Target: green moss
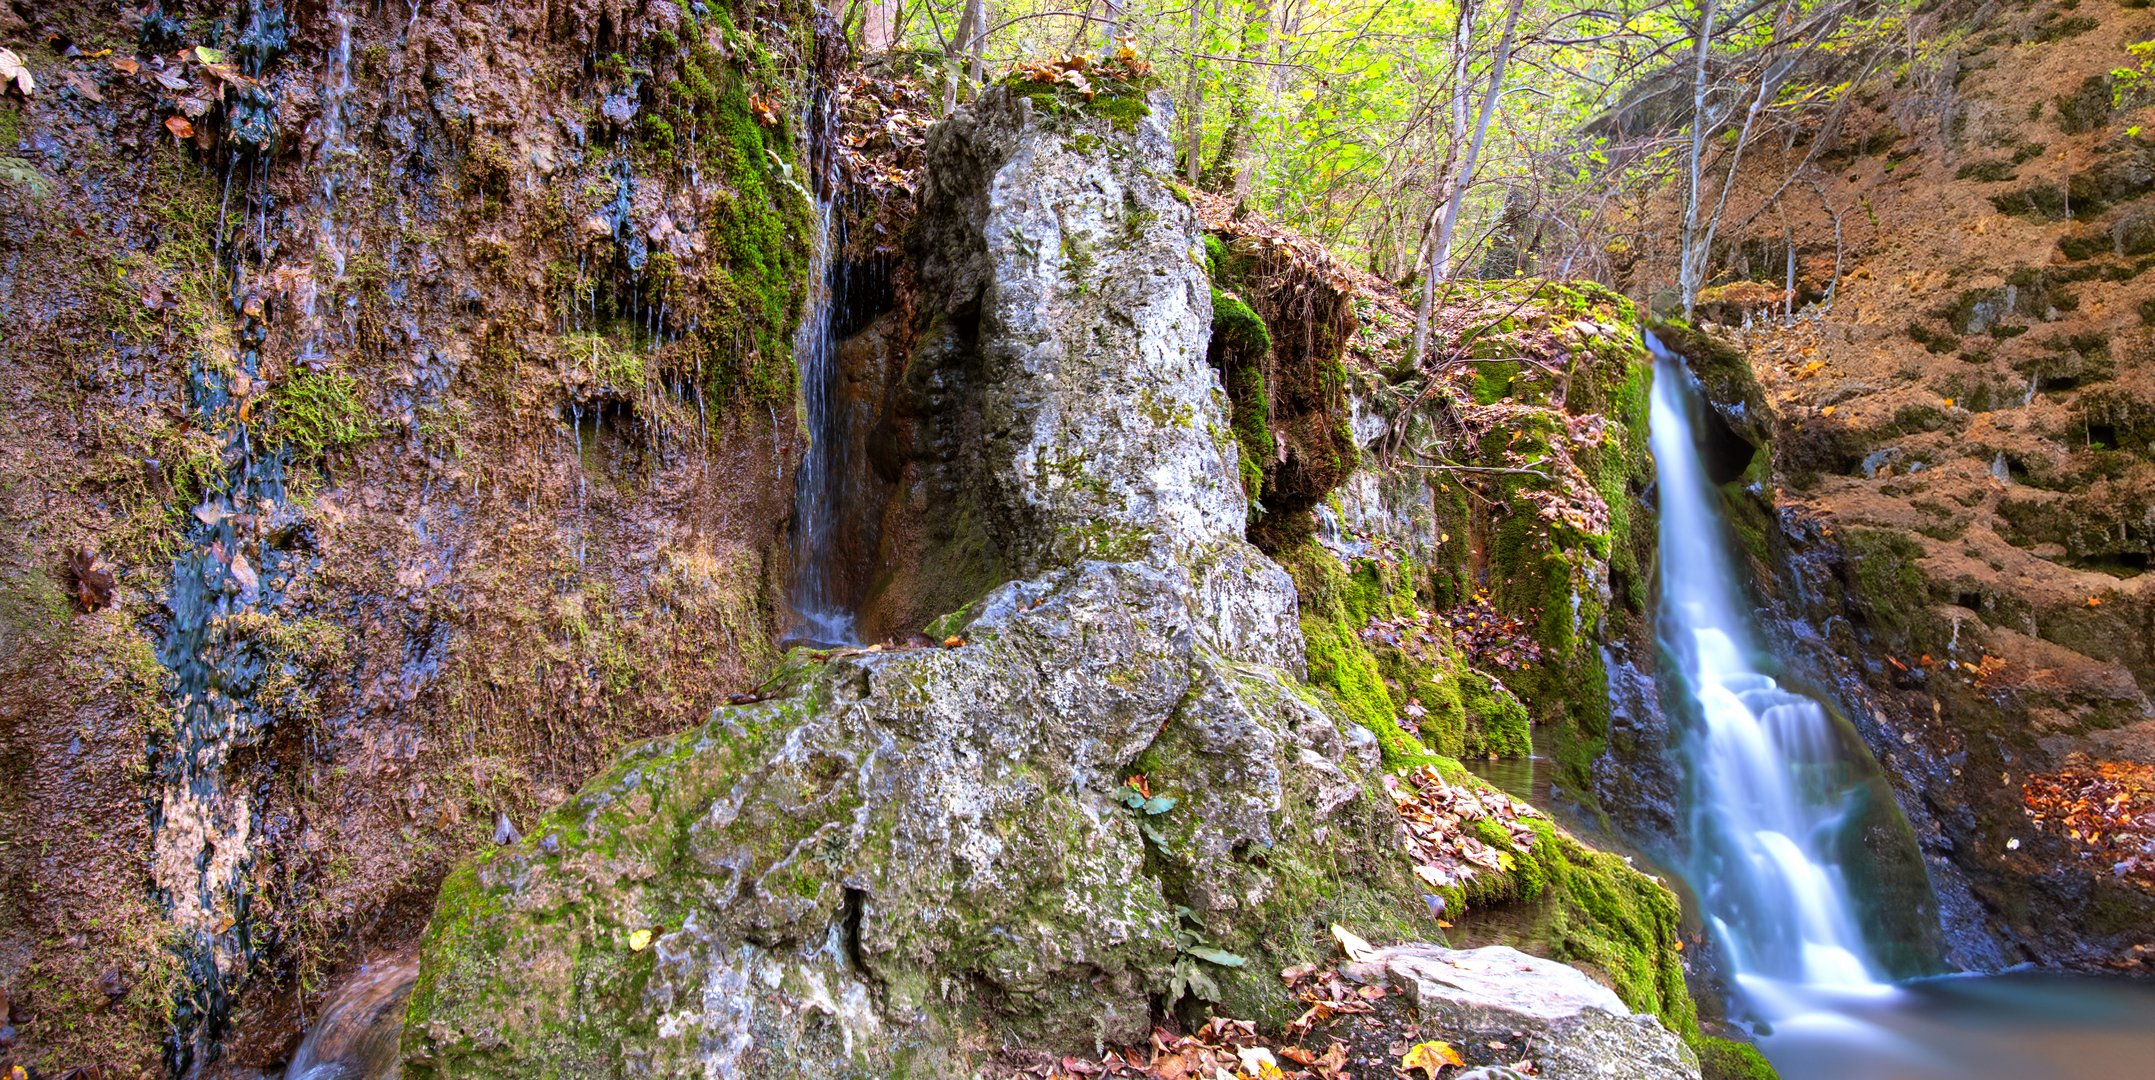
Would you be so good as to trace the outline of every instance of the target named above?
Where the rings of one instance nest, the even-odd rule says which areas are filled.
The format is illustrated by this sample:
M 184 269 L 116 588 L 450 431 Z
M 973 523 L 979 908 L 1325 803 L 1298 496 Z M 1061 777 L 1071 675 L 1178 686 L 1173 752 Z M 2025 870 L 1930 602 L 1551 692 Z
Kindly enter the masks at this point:
M 1477 874 L 1465 884 L 1441 889 L 1463 936 L 1477 943 L 1501 942 L 1578 966 L 1611 986 L 1630 1008 L 1655 1015 L 1680 1036 L 1695 1037 L 1698 1031 L 1696 1008 L 1685 983 L 1680 940 L 1680 905 L 1673 893 L 1616 855 L 1589 847 L 1543 818 L 1529 818 L 1532 842 L 1518 845 L 1504 825 L 1485 819 L 1474 823 L 1475 836 L 1504 855 L 1506 868 Z M 1483 786 L 1478 778 L 1459 776 L 1451 782 Z
M 1728 1038 L 1699 1034 L 1686 1040 L 1699 1057 L 1703 1080 L 1777 1080 L 1779 1074 L 1757 1047 Z
M 271 418 L 263 433 L 269 445 L 289 447 L 300 459 L 315 459 L 375 436 L 380 431 L 380 422 L 358 399 L 357 382 L 352 376 L 336 372 L 301 371 L 270 393 Z
M 653 107 L 635 129 L 637 162 L 647 171 L 663 174 L 679 171 L 690 154 L 698 173 L 710 179 L 714 197 L 705 229 L 715 248 L 707 260 L 690 267 L 646 266 L 639 306 L 667 311 L 670 324 L 681 328 L 714 405 L 784 406 L 794 399 L 796 381 L 791 344 L 805 292 L 813 220 L 798 144 L 784 125 L 759 122 L 751 97 L 777 98 L 778 76 L 766 51 L 751 37 L 734 32 L 728 13 L 721 9 L 710 16 L 723 31 L 723 53 L 700 33 L 690 34 L 685 48 L 665 50 L 662 42 L 651 45 L 655 66 L 662 71 Z M 602 290 L 594 297 L 602 310 L 584 313 L 599 322 L 627 315 L 602 309 L 614 300 Z
M 1263 354 L 1272 348 L 1271 336 L 1265 324 L 1255 311 L 1238 296 L 1215 285 L 1212 289 L 1213 311 L 1212 333 L 1229 348 L 1245 354 Z
M 1904 650 L 1914 641 L 1927 640 L 1932 616 L 1928 582 L 1916 563 L 1925 554 L 1921 544 L 1902 533 L 1877 529 L 1860 528 L 1843 531 L 1838 537 L 1846 578 L 1868 623 L 1889 647 Z
M 1477 403 L 1485 405 L 1494 404 L 1512 395 L 1513 383 L 1521 370 L 1518 361 L 1502 360 L 1493 360 L 1475 364 L 1470 393 Z
M 1089 114 L 1106 119 L 1116 130 L 1126 133 L 1134 132 L 1140 121 L 1152 114 L 1145 96 L 1159 84 L 1158 77 L 1149 75 L 1134 82 L 1099 78 L 1093 79 L 1094 93 L 1081 93 L 1064 84 L 1039 82 L 1028 78 L 1021 72 L 1010 77 L 1005 83 L 1013 92 L 1032 101 L 1036 109 L 1051 116 Z

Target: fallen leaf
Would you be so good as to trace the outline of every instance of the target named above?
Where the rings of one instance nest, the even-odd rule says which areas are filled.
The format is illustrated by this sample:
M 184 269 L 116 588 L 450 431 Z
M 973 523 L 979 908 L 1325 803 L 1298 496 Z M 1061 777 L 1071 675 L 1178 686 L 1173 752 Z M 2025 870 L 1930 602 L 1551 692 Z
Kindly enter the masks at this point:
M 649 947 L 653 937 L 652 931 L 648 929 L 639 929 L 632 932 L 629 938 L 629 946 L 633 952 L 640 952 Z
M 235 555 L 230 565 L 231 576 L 239 584 L 244 595 L 251 597 L 259 591 L 259 576 L 243 555 Z
M 957 635 L 952 635 L 945 638 L 942 645 L 947 648 L 955 648 L 960 647 L 966 644 L 966 639 Z
M 165 128 L 175 136 L 176 140 L 183 141 L 190 139 L 194 136 L 194 127 L 185 117 L 179 116 L 167 117 L 164 123 Z
M 1464 1060 L 1449 1043 L 1438 1041 L 1427 1041 L 1415 1045 L 1402 1056 L 1400 1068 L 1404 1070 L 1422 1069 L 1429 1078 L 1435 1078 L 1444 1066 L 1464 1066 Z
M 1350 960 L 1360 962 L 1367 960 L 1376 950 L 1365 940 L 1337 923 L 1332 923 L 1330 929 L 1332 936 Z
M 1831 405 L 1826 405 L 1820 411 L 1821 417 L 1830 417 L 1836 410 L 1837 406 Z
M 75 596 L 85 612 L 93 612 L 111 604 L 116 583 L 113 574 L 101 564 L 97 556 L 86 549 L 78 549 L 69 555 L 69 565 L 74 581 Z
M 0 84 L 12 82 L 20 93 L 26 98 L 32 95 L 35 89 L 35 82 L 30 72 L 18 55 L 8 49 L 0 48 Z
M 205 46 L 198 46 L 193 49 L 194 56 L 203 64 L 218 65 L 226 63 L 226 55 L 223 51 Z
M 66 74 L 65 78 L 69 86 L 78 93 L 94 102 L 102 103 L 104 99 L 101 93 L 89 79 L 80 73 L 71 72 Z

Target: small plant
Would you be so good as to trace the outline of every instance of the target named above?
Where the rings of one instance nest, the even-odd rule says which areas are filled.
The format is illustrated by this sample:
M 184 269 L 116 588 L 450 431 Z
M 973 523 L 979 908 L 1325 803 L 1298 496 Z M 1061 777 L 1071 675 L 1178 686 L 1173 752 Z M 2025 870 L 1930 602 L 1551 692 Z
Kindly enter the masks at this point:
M 2131 43 L 2127 47 L 2127 52 L 2134 62 L 2131 66 L 2115 68 L 2111 72 L 2112 105 L 2118 109 L 2144 104 L 2155 97 L 2155 39 Z
M 1248 962 L 1244 957 L 1205 943 L 1193 911 L 1188 907 L 1178 905 L 1176 909 L 1181 925 L 1176 932 L 1179 953 L 1173 967 L 1169 1001 L 1178 1001 L 1186 995 L 1193 995 L 1207 1001 L 1218 1001 L 1223 994 L 1205 965 L 1213 965 L 1226 968 L 1241 968 Z

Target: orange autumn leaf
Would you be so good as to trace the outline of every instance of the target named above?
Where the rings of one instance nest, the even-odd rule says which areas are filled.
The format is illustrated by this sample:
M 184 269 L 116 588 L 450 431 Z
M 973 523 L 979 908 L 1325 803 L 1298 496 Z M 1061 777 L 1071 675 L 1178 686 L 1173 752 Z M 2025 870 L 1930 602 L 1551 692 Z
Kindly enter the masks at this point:
M 165 128 L 169 131 L 179 140 L 191 139 L 195 133 L 193 126 L 185 117 L 175 115 L 166 119 L 164 123 Z

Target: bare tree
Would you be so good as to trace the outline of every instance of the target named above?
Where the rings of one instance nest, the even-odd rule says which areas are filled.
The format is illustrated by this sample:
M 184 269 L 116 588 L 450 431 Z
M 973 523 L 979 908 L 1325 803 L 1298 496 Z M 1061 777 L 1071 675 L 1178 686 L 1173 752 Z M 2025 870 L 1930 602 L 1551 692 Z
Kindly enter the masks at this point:
M 1505 71 L 1509 61 L 1524 0 L 1511 0 L 1496 49 L 1474 129 L 1464 154 L 1445 185 L 1442 217 L 1431 245 L 1430 259 L 1417 312 L 1412 355 L 1417 363 L 1426 353 L 1436 285 L 1448 278 L 1452 242 L 1468 187 L 1472 184 L 1479 157 L 1502 90 Z M 1463 77 L 1454 94 L 1455 133 L 1463 120 L 1467 92 Z
M 1703 152 L 1707 131 L 1712 125 L 1707 109 L 1710 86 L 1708 68 L 1717 0 L 1700 0 L 1700 10 L 1694 33 L 1693 107 L 1686 174 L 1687 184 L 1680 239 L 1678 284 L 1686 320 L 1693 318 L 1697 293 L 1704 276 L 1706 252 L 1695 242 L 1699 226 L 1700 205 L 1703 200 L 1702 181 Z

